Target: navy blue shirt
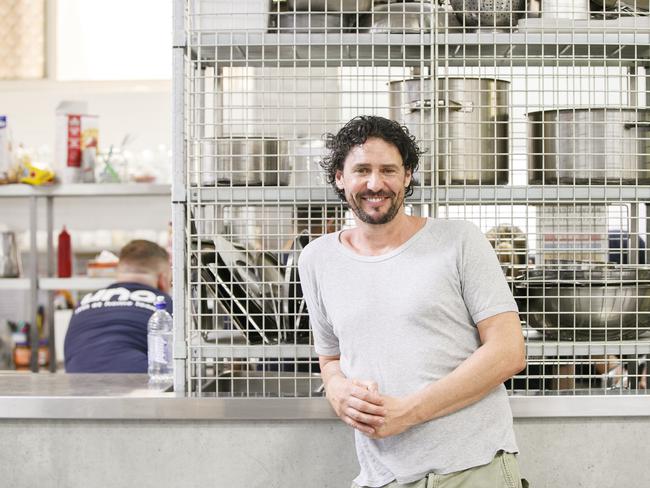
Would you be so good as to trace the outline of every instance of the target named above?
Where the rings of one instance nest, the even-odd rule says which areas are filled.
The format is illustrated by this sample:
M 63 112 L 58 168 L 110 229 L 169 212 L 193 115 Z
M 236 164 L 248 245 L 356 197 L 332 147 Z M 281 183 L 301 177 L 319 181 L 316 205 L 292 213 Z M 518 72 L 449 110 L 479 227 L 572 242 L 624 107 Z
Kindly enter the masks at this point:
M 106 288 L 86 295 L 74 312 L 64 342 L 65 370 L 70 373 L 147 373 L 147 322 L 155 310 L 154 301 L 156 296 L 164 295 L 167 303 L 167 309 L 171 314 L 171 298 L 160 290 L 143 284 L 127 282 L 118 282 Z

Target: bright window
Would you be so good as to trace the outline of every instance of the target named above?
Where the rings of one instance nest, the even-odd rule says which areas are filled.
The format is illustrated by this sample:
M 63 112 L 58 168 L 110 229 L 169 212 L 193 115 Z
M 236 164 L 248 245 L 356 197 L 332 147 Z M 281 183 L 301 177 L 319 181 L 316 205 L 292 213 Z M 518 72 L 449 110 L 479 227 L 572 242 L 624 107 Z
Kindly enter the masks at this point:
M 171 79 L 172 11 L 172 0 L 58 0 L 56 27 L 57 37 L 56 62 L 58 80 L 126 80 L 133 79 L 152 80 Z

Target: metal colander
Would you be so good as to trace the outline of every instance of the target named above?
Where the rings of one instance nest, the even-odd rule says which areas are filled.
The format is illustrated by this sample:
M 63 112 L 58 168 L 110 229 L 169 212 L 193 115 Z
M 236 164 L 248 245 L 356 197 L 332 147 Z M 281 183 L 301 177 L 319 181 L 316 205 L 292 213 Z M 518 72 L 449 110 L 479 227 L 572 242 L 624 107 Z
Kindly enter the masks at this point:
M 467 27 L 508 27 L 516 24 L 518 19 L 523 15 L 525 7 L 525 0 L 451 0 L 451 4 L 458 19 Z

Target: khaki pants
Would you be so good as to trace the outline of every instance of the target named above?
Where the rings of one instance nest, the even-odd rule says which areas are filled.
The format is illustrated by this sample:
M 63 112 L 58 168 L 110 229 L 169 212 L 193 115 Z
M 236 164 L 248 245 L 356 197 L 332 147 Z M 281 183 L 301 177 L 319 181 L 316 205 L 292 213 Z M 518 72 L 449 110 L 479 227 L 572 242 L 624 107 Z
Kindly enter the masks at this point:
M 517 459 L 514 454 L 499 452 L 489 464 L 468 469 L 444 475 L 430 474 L 423 479 L 405 484 L 394 482 L 390 483 L 381 488 L 522 488 L 522 483 Z M 361 488 L 353 483 L 351 488 Z

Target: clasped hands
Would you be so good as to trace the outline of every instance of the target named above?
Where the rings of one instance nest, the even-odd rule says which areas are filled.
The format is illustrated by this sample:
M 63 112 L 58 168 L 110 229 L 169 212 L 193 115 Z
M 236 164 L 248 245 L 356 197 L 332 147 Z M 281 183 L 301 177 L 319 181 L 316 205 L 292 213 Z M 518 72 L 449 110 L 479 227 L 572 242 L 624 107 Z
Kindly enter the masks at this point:
M 385 395 L 381 395 L 375 382 L 350 379 L 340 376 L 335 376 L 328 381 L 326 387 L 327 398 L 338 416 L 347 424 L 373 439 L 380 439 L 401 433 L 417 423 L 413 417 L 413 401 L 408 397 L 393 397 Z

